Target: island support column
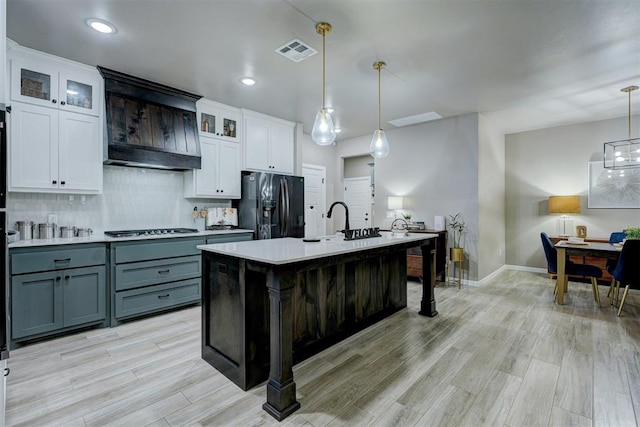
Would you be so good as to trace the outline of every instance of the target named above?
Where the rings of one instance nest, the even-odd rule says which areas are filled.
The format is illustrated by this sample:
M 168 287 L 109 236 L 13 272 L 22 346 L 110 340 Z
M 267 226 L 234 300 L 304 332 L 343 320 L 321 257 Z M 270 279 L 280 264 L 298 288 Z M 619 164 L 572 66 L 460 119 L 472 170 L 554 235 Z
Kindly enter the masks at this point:
M 436 278 L 436 239 L 430 239 L 425 245 L 421 246 L 422 256 L 422 268 L 423 280 L 422 282 L 423 288 L 420 314 L 425 316 L 432 317 L 436 316 L 437 314 L 434 290 Z
M 279 421 L 282 420 L 295 411 L 300 408 L 300 404 L 296 399 L 296 385 L 293 378 L 293 323 L 292 298 L 294 290 L 294 272 L 270 268 L 267 273 L 267 286 L 269 295 L 270 313 L 270 366 L 269 379 L 267 385 L 267 402 L 263 404 L 263 409 Z

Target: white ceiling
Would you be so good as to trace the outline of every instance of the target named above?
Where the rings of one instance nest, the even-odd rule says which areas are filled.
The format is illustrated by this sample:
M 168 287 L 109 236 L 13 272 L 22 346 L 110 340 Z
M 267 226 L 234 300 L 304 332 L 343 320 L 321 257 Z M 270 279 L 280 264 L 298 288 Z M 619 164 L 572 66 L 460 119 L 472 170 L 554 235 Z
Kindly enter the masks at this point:
M 388 65 L 382 72 L 382 119 L 385 130 L 394 127 L 386 121 L 433 111 L 446 118 L 475 111 L 489 115 L 499 129 L 507 133 L 627 115 L 627 96 L 619 88 L 640 83 L 640 0 L 247 0 L 7 0 L 7 36 L 22 45 L 91 65 L 99 65 L 183 89 L 226 104 L 246 108 L 304 124 L 305 133 L 310 133 L 316 111 L 321 107 L 321 53 L 296 64 L 273 51 L 295 37 L 322 52 L 322 37 L 315 32 L 315 22 L 326 21 L 333 25 L 333 32 L 327 36 L 327 106 L 335 107 L 334 122 L 345 130 L 337 141 L 370 133 L 377 127 L 377 75 L 371 64 L 380 59 Z M 90 30 L 83 21 L 91 17 L 107 19 L 119 29 L 115 35 L 103 35 Z M 258 85 L 248 88 L 238 83 L 239 76 L 257 77 Z M 632 93 L 634 115 L 640 108 L 640 91 Z M 626 138 L 626 128 L 613 137 Z

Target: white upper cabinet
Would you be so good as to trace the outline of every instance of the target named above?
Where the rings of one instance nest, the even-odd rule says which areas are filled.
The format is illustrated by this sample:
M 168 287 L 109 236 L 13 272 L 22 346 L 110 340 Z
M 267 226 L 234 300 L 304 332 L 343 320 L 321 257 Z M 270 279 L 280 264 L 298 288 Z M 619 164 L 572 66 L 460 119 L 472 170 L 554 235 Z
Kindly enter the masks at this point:
M 240 109 L 202 98 L 196 102 L 196 106 L 198 118 L 199 133 L 201 136 L 217 138 L 230 142 L 242 142 L 242 117 Z
M 102 192 L 102 145 L 95 142 L 100 140 L 100 123 L 97 117 L 66 112 L 29 104 L 13 103 L 11 114 L 9 157 L 9 191 L 26 192 L 54 192 L 84 194 L 96 194 Z
M 12 58 L 11 63 L 11 100 L 18 101 L 73 112 L 98 116 L 100 111 L 100 77 L 64 69 L 52 64 L 20 58 Z
M 81 194 L 102 194 L 103 183 L 102 98 L 102 79 L 95 68 L 17 46 L 12 44 L 8 54 L 10 73 L 10 89 L 11 107 L 8 150 L 9 156 L 9 191 Z
M 290 175 L 294 173 L 294 133 L 295 123 L 247 110 L 243 110 L 245 134 L 244 168 L 250 170 L 265 171 Z
M 200 139 L 201 157 L 201 168 L 186 172 L 184 176 L 184 197 L 191 198 L 210 198 L 239 199 L 241 195 L 241 169 L 240 144 L 224 141 L 201 135 Z

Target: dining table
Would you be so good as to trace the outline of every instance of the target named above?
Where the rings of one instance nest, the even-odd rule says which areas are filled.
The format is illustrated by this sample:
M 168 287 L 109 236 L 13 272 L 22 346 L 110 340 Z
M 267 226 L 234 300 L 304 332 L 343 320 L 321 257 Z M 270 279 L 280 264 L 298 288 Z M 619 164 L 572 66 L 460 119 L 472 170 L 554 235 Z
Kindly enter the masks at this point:
M 571 255 L 575 255 L 583 257 L 594 257 L 612 259 L 617 260 L 622 249 L 622 244 L 614 244 L 598 242 L 570 242 L 566 240 L 561 240 L 555 244 L 557 255 L 557 304 L 564 305 L 564 295 L 567 290 L 567 284 L 568 280 L 565 272 L 567 259 Z

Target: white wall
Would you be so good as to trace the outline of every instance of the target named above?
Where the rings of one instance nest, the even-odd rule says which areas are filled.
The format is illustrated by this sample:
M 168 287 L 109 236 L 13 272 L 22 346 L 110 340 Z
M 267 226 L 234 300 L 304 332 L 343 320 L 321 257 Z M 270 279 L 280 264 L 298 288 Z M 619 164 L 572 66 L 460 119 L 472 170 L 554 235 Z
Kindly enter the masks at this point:
M 493 127 L 489 119 L 480 114 L 478 131 L 479 139 L 478 162 L 478 210 L 479 214 L 478 229 L 478 277 L 482 279 L 504 265 L 505 261 L 505 152 L 504 135 Z
M 548 214 L 548 196 L 553 195 L 581 195 L 581 214 L 574 215 L 574 225 L 587 225 L 587 236 L 608 238 L 609 234 L 632 225 L 640 226 L 640 209 L 587 209 L 588 162 L 602 159 L 603 145 L 605 141 L 626 139 L 627 135 L 627 117 L 506 135 L 505 147 L 506 167 L 505 175 L 506 187 L 506 264 L 545 268 L 546 264 L 539 235 L 543 230 L 551 235 L 557 234 L 556 227 L 557 216 Z M 632 116 L 632 137 L 640 134 L 640 115 Z
M 298 133 L 296 148 L 299 154 L 296 160 L 300 162 L 296 164 L 296 168 L 302 168 L 302 163 L 324 166 L 326 167 L 326 195 L 327 209 L 334 200 L 334 193 L 335 183 L 338 178 L 338 172 L 336 166 L 336 146 L 319 146 L 312 141 L 310 135 L 302 133 L 302 125 L 299 125 L 300 133 Z M 331 233 L 335 228 L 333 219 L 327 219 L 326 229 L 327 233 Z M 301 172 L 296 173 L 301 174 Z
M 371 168 L 369 164 L 374 162 L 373 157 L 368 154 L 360 156 L 352 157 L 348 157 L 344 159 L 344 165 L 343 178 L 352 178 L 367 177 L 371 175 Z
M 411 213 L 413 221 L 424 221 L 427 227 L 433 227 L 434 215 L 446 216 L 460 211 L 468 227 L 463 242 L 467 259 L 465 263 L 465 279 L 478 280 L 478 231 L 479 227 L 478 178 L 478 114 L 467 115 L 399 128 L 385 130 L 390 144 L 390 156 L 375 161 L 375 180 L 376 188 L 373 221 L 374 226 L 389 228 L 392 220 L 386 218 L 387 206 L 387 196 L 405 196 L 405 211 Z M 370 134 L 338 143 L 338 157 L 342 158 L 367 153 L 370 141 Z M 492 146 L 497 143 L 493 138 L 486 144 Z M 490 182 L 496 181 L 491 177 Z

